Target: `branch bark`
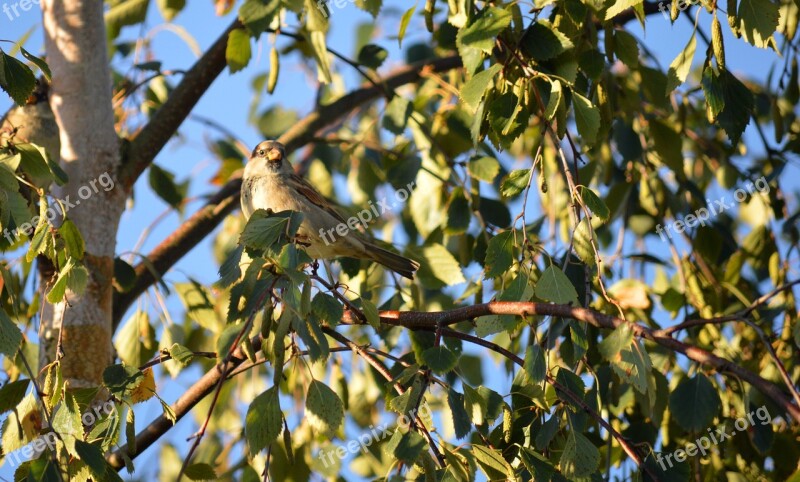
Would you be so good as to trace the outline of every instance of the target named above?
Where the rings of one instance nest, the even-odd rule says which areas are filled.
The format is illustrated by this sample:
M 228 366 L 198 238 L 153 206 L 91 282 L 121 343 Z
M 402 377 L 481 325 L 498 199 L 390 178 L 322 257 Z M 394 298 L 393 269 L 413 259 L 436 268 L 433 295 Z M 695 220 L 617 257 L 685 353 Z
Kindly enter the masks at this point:
M 84 263 L 90 275 L 85 292 L 80 295 L 68 290 L 65 301 L 52 305 L 44 301 L 40 331 L 40 363 L 45 364 L 54 361 L 59 340 L 63 343 L 62 372 L 72 386 L 98 386 L 101 382 L 103 369 L 112 363 L 112 281 L 117 230 L 126 197 L 122 189 L 106 188 L 116 175 L 120 162 L 118 138 L 114 129 L 114 115 L 112 105 L 112 83 L 108 61 L 102 2 L 83 0 L 44 0 L 42 4 L 47 60 L 52 73 L 50 101 L 60 132 L 60 161 L 70 180 L 65 186 L 53 189 L 54 196 L 75 202 L 67 214 L 80 231 L 85 243 Z M 42 295 L 48 290 L 51 279 L 43 277 L 40 288 Z M 98 179 L 102 181 L 103 189 L 97 189 Z
M 214 43 L 183 77 L 181 81 L 166 101 L 146 125 L 131 142 L 125 161 L 121 168 L 120 177 L 126 191 L 129 191 L 142 172 L 146 169 L 188 116 L 202 96 L 227 65 L 225 55 L 229 32 L 243 27 L 238 18 L 226 29 Z
M 440 312 L 412 312 L 384 311 L 380 313 L 381 322 L 385 324 L 404 327 L 414 330 L 434 331 L 440 326 L 449 325 L 487 315 L 506 315 L 527 316 L 534 315 L 560 317 L 573 319 L 587 323 L 598 328 L 613 329 L 623 324 L 629 324 L 636 336 L 647 339 L 699 363 L 708 365 L 720 372 L 734 375 L 746 381 L 771 398 L 799 423 L 800 421 L 800 407 L 794 405 L 788 395 L 776 385 L 754 373 L 708 351 L 667 336 L 638 324 L 589 309 L 566 305 L 548 304 L 532 302 L 491 302 Z M 345 322 L 361 323 L 350 311 L 345 316 Z
M 224 374 L 229 374 L 247 359 L 239 346 L 227 362 L 218 364 L 206 373 L 177 399 L 171 406 L 176 418 L 175 423 L 164 415 L 160 415 L 143 430 L 136 435 L 136 453 L 128 455 L 132 459 L 143 452 L 153 444 L 187 414 L 198 403 L 217 388 Z M 128 453 L 128 443 L 121 447 L 106 457 L 109 464 L 118 471 L 126 466 L 123 455 Z M 253 343 L 255 349 L 259 351 L 262 339 L 256 338 Z
M 231 212 L 238 206 L 238 199 L 241 182 L 240 177 L 231 180 L 202 207 L 147 255 L 148 261 L 140 263 L 135 267 L 137 277 L 133 288 L 128 292 L 116 295 L 114 302 L 114 328 L 118 325 L 123 315 L 135 300 L 161 276 L 215 228 Z M 357 107 L 383 96 L 385 91 L 373 85 L 367 85 L 352 92 L 332 103 L 318 108 L 296 124 L 279 139 L 286 147 L 287 153 L 291 153 L 311 140 L 317 132 L 336 122 Z M 383 79 L 382 83 L 392 89 L 410 83 L 417 82 L 426 71 L 441 72 L 461 67 L 461 59 L 456 55 L 414 64 L 399 69 Z

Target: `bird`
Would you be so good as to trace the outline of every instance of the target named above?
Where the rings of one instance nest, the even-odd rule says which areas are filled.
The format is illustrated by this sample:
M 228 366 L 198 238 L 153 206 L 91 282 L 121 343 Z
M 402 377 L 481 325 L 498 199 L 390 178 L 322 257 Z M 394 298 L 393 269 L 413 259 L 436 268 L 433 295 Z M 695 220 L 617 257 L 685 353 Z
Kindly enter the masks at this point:
M 286 156 L 285 146 L 280 142 L 269 140 L 259 143 L 253 150 L 244 171 L 241 193 L 242 212 L 247 220 L 258 209 L 276 212 L 291 210 L 303 214 L 303 220 L 296 234 L 309 255 L 315 259 L 331 259 L 341 257 L 349 257 L 376 262 L 406 278 L 413 280 L 414 274 L 420 266 L 417 262 L 382 248 L 366 238 L 361 232 L 349 230 L 346 234 L 328 240 L 327 234 L 335 233 L 337 227 L 347 226 L 347 222 L 332 204 L 309 183 L 295 172 Z

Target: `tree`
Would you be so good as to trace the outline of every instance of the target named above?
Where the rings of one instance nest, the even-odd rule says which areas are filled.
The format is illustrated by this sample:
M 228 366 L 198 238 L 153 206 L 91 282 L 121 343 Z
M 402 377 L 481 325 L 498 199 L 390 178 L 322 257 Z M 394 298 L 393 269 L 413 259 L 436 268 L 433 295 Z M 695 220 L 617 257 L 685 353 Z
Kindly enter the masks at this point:
M 597 478 L 783 480 L 799 478 L 800 336 L 797 301 L 798 209 L 794 176 L 799 146 L 796 2 L 759 0 L 706 4 L 543 0 L 531 8 L 515 2 L 428 1 L 403 8 L 395 34 L 399 44 L 423 18 L 429 41 L 405 46 L 403 66 L 389 69 L 378 29 L 361 32 L 357 58 L 347 58 L 328 40 L 329 23 L 345 8 L 367 10 L 385 30 L 397 16 L 380 1 L 217 0 L 217 14 L 235 18 L 189 70 L 165 70 L 147 42 L 127 42 L 121 29 L 146 23 L 155 10 L 147 0 L 96 2 L 44 0 L 45 51 L 43 59 L 15 46 L 0 54 L 0 84 L 18 106 L 4 122 L 0 151 L 0 246 L 14 257 L 0 263 L 0 349 L 6 382 L 0 390 L 3 459 L 17 480 L 120 480 L 119 472 L 147 472 L 138 455 L 157 444 L 161 480 L 297 480 L 363 477 L 397 480 L 588 480 Z M 279 104 L 251 118 L 265 137 L 277 137 L 294 156 L 296 169 L 329 196 L 338 195 L 352 216 L 422 264 L 413 283 L 357 259 L 318 264 L 296 243 L 297 215 L 259 212 L 245 223 L 237 211 L 242 168 L 250 152 L 220 120 L 205 120 L 219 168 L 203 206 L 188 215 L 187 189 L 158 157 L 220 73 L 252 70 L 253 44 L 269 48 L 269 70 L 254 78 L 255 105 L 280 84 L 286 63 L 314 70 L 320 84 L 314 109 L 302 117 Z M 136 182 L 147 171 L 151 191 L 186 218 L 151 251 L 132 261 L 115 246 L 121 218 Z M 691 40 L 666 69 L 632 30 L 663 18 L 691 20 Z M 175 282 L 165 275 L 201 240 L 213 235 L 218 282 Z M 725 47 L 745 43 L 777 53 L 765 82 L 726 68 Z M 50 105 L 61 142 L 45 142 L 29 115 Z M 190 412 L 200 428 L 183 446 L 163 439 Z M 159 1 L 157 10 L 168 23 L 186 8 L 183 1 Z M 133 409 L 159 400 L 164 413 L 151 421 Z M 164 298 L 183 302 L 183 319 L 172 319 Z M 356 71 L 362 85 L 344 87 L 348 71 Z M 189 386 L 170 404 L 163 397 L 178 386 Z M 402 208 L 395 214 L 380 211 L 391 201 Z

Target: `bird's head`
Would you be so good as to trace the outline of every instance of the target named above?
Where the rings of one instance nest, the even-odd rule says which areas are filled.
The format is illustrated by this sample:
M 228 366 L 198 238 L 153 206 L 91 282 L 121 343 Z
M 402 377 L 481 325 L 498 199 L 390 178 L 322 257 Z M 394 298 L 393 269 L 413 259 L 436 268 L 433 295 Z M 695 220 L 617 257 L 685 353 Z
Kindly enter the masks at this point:
M 249 162 L 255 164 L 255 167 L 267 173 L 291 172 L 291 167 L 286 157 L 284 145 L 276 141 L 269 140 L 262 142 L 256 146 L 251 155 Z

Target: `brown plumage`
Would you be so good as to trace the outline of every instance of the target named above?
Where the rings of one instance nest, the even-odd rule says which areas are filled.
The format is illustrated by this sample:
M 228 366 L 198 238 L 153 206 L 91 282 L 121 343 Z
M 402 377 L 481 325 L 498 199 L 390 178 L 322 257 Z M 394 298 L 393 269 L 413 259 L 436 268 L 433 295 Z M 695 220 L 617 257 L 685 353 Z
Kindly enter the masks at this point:
M 300 212 L 305 216 L 297 235 L 303 239 L 308 254 L 316 259 L 328 259 L 340 257 L 350 257 L 374 261 L 411 280 L 419 267 L 418 263 L 380 247 L 358 232 L 348 229 L 346 236 L 333 236 L 330 241 L 326 235 L 336 231 L 337 226 L 347 225 L 347 222 L 331 203 L 304 179 L 295 173 L 285 156 L 285 148 L 281 143 L 274 141 L 264 141 L 255 148 L 245 169 L 241 197 L 242 209 L 247 219 L 258 209 L 271 210 L 275 212 L 287 210 Z

